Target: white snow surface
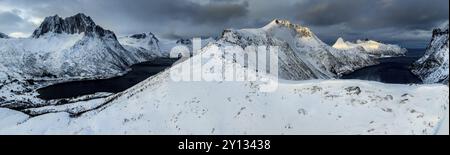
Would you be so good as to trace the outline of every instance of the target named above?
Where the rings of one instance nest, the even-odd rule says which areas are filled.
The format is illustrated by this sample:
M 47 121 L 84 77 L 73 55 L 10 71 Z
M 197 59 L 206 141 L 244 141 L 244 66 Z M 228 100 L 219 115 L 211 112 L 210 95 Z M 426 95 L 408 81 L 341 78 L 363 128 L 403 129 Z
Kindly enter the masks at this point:
M 191 64 L 208 64 L 209 69 L 194 71 L 194 74 L 201 72 L 208 73 L 217 68 L 224 67 L 227 72 L 232 68 L 256 76 L 254 71 L 247 69 L 232 61 L 223 58 L 223 54 L 214 50 L 214 46 L 210 45 L 202 49 L 202 53 L 213 57 L 204 57 L 197 55 L 123 92 L 107 98 L 100 108 L 74 117 L 65 112 L 59 112 L 38 116 L 16 124 L 0 126 L 0 134 L 165 134 L 284 134 L 448 134 L 447 120 L 449 113 L 449 88 L 444 85 L 397 85 L 355 80 L 332 80 L 280 81 L 278 89 L 273 92 L 265 92 L 259 91 L 264 83 L 256 81 L 238 82 L 179 82 L 172 80 L 187 76 L 186 72 L 177 72 L 180 68 L 187 67 Z M 273 79 L 273 76 L 262 74 L 257 79 Z M 11 118 L 0 122 L 17 122 L 18 118 Z M 205 74 L 207 79 L 222 75 Z
M 42 23 L 29 38 L 16 38 L 0 39 L 0 107 L 16 108 L 20 108 L 44 104 L 42 100 L 37 98 L 37 94 L 36 89 L 47 86 L 51 84 L 76 80 L 91 79 L 100 79 L 113 77 L 122 75 L 128 71 L 131 65 L 151 60 L 160 55 L 158 47 L 149 45 L 143 50 L 131 47 L 126 44 L 126 49 L 121 45 L 112 31 L 106 30 L 95 24 L 90 17 L 83 14 L 79 14 L 64 19 L 56 15 L 46 18 Z M 28 80 L 35 81 L 40 82 L 28 82 Z
M 366 53 L 375 56 L 380 57 L 397 56 L 401 56 L 406 55 L 407 50 L 404 48 L 399 47 L 401 46 L 390 44 L 385 44 L 372 40 L 363 41 L 361 40 L 357 40 L 356 43 L 346 41 L 342 38 L 338 38 L 337 42 L 332 46 L 337 49 L 347 50 L 351 50 L 351 49 Z

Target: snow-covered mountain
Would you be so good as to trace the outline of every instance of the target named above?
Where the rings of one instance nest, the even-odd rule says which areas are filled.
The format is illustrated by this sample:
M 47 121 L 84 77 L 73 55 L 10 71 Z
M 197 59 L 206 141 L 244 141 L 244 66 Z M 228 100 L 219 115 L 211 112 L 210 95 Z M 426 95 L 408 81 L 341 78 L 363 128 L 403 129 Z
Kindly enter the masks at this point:
M 250 45 L 271 46 L 279 46 L 281 50 L 279 56 L 281 79 L 292 79 L 331 78 L 355 69 L 377 63 L 366 54 L 355 50 L 340 50 L 332 48 L 321 41 L 307 28 L 280 20 L 276 20 L 270 24 L 260 29 L 226 30 L 218 41 L 210 43 L 200 50 L 200 54 L 187 59 L 123 92 L 104 98 L 67 104 L 58 104 L 24 109 L 25 113 L 0 108 L 0 134 L 221 134 L 390 134 L 448 134 L 449 100 L 448 101 L 449 87 L 442 85 L 394 85 L 355 80 L 311 80 L 297 81 L 279 80 L 278 87 L 272 92 L 261 91 L 268 85 L 265 81 L 277 81 L 278 77 L 268 74 L 256 74 L 255 70 L 229 58 L 227 51 L 217 50 L 228 45 L 237 45 L 243 48 Z M 258 81 L 201 81 L 193 82 L 175 80 L 194 75 L 204 75 L 208 79 L 234 74 L 228 71 L 243 72 L 248 76 L 256 77 Z M 193 67 L 191 66 L 201 66 L 205 68 L 188 72 L 179 72 L 180 69 Z M 237 53 L 236 57 L 242 57 L 245 53 Z M 217 71 L 221 74 L 210 74 Z
M 6 39 L 11 38 L 9 36 L 5 34 L 0 32 L 0 39 Z
M 367 40 L 361 41 L 363 40 L 357 40 L 356 43 L 351 42 L 347 41 L 340 37 L 333 46 L 334 48 L 339 49 L 348 50 L 353 49 L 361 51 L 377 57 L 394 56 L 402 56 L 406 55 L 407 51 L 408 50 L 397 45 L 389 44 L 385 44 L 372 40 Z
M 373 82 L 353 80 L 327 80 L 287 81 L 281 80 L 275 92 L 262 92 L 265 83 L 260 81 L 228 82 L 220 81 L 204 82 L 189 82 L 172 80 L 184 77 L 190 73 L 177 71 L 195 64 L 208 65 L 209 68 L 195 71 L 194 74 L 207 73 L 212 69 L 223 68 L 228 71 L 233 70 L 255 75 L 255 71 L 242 66 L 237 62 L 226 60 L 223 53 L 210 44 L 201 50 L 202 54 L 211 55 L 211 58 L 204 58 L 200 55 L 196 55 L 189 59 L 174 66 L 170 69 L 150 78 L 127 90 L 107 98 L 80 103 L 81 108 L 65 105 L 57 105 L 27 109 L 31 113 L 43 114 L 32 118 L 22 113 L 5 109 L 0 109 L 0 113 L 9 117 L 0 117 L 0 134 L 448 134 L 449 88 L 443 85 L 392 85 Z M 259 79 L 274 79 L 272 75 L 260 75 Z M 95 106 L 86 111 L 84 107 Z
M 106 30 L 95 24 L 91 18 L 83 14 L 79 14 L 64 19 L 56 15 L 45 18 L 41 25 L 34 32 L 30 38 L 0 40 L 0 63 L 3 69 L 2 72 L 13 72 L 28 78 L 47 76 L 64 77 L 84 77 L 82 78 L 110 77 L 122 73 L 127 70 L 130 65 L 144 61 L 149 60 L 150 56 L 145 55 L 141 52 L 133 51 L 128 51 L 121 45 L 112 31 Z
M 119 36 L 119 41 L 127 50 L 142 56 L 139 57 L 145 58 L 154 57 L 154 58 L 158 57 L 162 57 L 161 50 L 159 46 L 159 41 L 153 33 L 142 33 L 140 34 L 135 34 L 130 36 L 120 37 Z
M 178 39 L 176 42 L 176 44 L 185 45 L 192 45 L 192 39 Z
M 434 30 L 431 42 L 427 49 L 426 53 L 423 57 L 413 64 L 412 68 L 412 72 L 417 75 L 426 83 L 444 83 L 449 84 L 449 24 L 447 23 L 446 25 L 440 28 Z
M 227 45 L 237 45 L 243 47 L 251 45 L 256 46 L 277 46 L 280 48 L 279 57 L 279 71 L 280 78 L 292 80 L 319 79 L 323 79 L 336 78 L 343 74 L 348 73 L 360 68 L 376 64 L 377 62 L 367 54 L 351 50 L 338 50 L 331 47 L 323 42 L 309 29 L 289 22 L 285 20 L 275 20 L 262 28 L 254 29 L 230 30 L 226 30 L 223 32 L 222 37 L 217 43 Z

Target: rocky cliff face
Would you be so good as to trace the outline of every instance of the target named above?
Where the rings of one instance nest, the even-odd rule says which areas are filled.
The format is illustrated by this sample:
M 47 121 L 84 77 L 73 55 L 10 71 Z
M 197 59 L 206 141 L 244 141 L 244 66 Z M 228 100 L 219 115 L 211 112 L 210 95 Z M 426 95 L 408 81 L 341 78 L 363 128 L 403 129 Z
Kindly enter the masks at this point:
M 9 36 L 5 34 L 0 32 L 0 39 L 6 39 L 11 38 Z
M 429 45 L 425 54 L 423 57 L 413 64 L 412 68 L 412 72 L 418 76 L 426 83 L 443 83 L 448 84 L 449 80 L 449 27 L 448 22 L 446 25 L 433 31 L 432 39 L 430 45 Z
M 337 42 L 332 46 L 337 49 L 348 50 L 359 50 L 360 52 L 369 54 L 376 57 L 381 57 L 398 56 L 402 56 L 406 55 L 407 51 L 408 50 L 397 45 L 391 44 L 385 44 L 372 40 L 367 40 L 369 39 L 363 40 L 357 40 L 356 42 L 352 42 L 346 41 L 342 38 L 338 38 Z

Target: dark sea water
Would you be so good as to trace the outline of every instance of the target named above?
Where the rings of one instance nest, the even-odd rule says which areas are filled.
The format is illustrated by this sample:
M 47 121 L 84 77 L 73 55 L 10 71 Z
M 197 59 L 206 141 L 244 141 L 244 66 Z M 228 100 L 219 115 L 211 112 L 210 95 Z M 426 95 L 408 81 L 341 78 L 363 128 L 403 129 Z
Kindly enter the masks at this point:
M 380 64 L 360 69 L 352 73 L 343 76 L 342 79 L 358 79 L 363 80 L 376 81 L 385 83 L 404 84 L 419 83 L 423 83 L 418 77 L 411 73 L 410 68 L 411 64 L 418 60 L 424 54 L 425 50 L 423 49 L 409 49 L 407 55 L 402 57 L 398 57 L 382 58 L 378 59 Z
M 45 100 L 58 99 L 75 97 L 92 94 L 99 92 L 105 92 L 116 93 L 121 92 L 131 87 L 152 76 L 164 70 L 172 65 L 177 59 L 158 59 L 138 64 L 131 66 L 132 70 L 126 74 L 122 76 L 108 79 L 95 80 L 77 81 L 57 84 L 53 85 L 43 88 L 37 90 L 40 95 L 38 97 Z

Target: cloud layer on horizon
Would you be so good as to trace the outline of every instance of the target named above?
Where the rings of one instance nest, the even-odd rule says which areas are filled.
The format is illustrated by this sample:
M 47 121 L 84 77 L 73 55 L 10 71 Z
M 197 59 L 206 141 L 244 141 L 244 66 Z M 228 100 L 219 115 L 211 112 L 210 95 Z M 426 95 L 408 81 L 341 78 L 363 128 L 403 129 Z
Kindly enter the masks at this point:
M 268 0 L 137 0 L 130 1 L 119 0 L 0 0 L 0 32 L 22 34 L 30 34 L 46 16 L 57 14 L 66 17 L 81 12 L 93 17 L 96 23 L 114 31 L 119 35 L 123 35 L 144 32 L 153 32 L 161 37 L 168 38 L 182 38 L 216 36 L 221 33 L 224 28 L 248 28 L 261 27 L 275 18 L 281 18 L 310 27 L 320 38 L 326 42 L 331 43 L 341 36 L 349 40 L 368 38 L 392 43 L 396 43 L 409 47 L 424 47 L 430 39 L 432 29 L 449 19 L 449 0 L 381 0 L 377 1 L 369 0 L 280 0 L 276 1 Z

